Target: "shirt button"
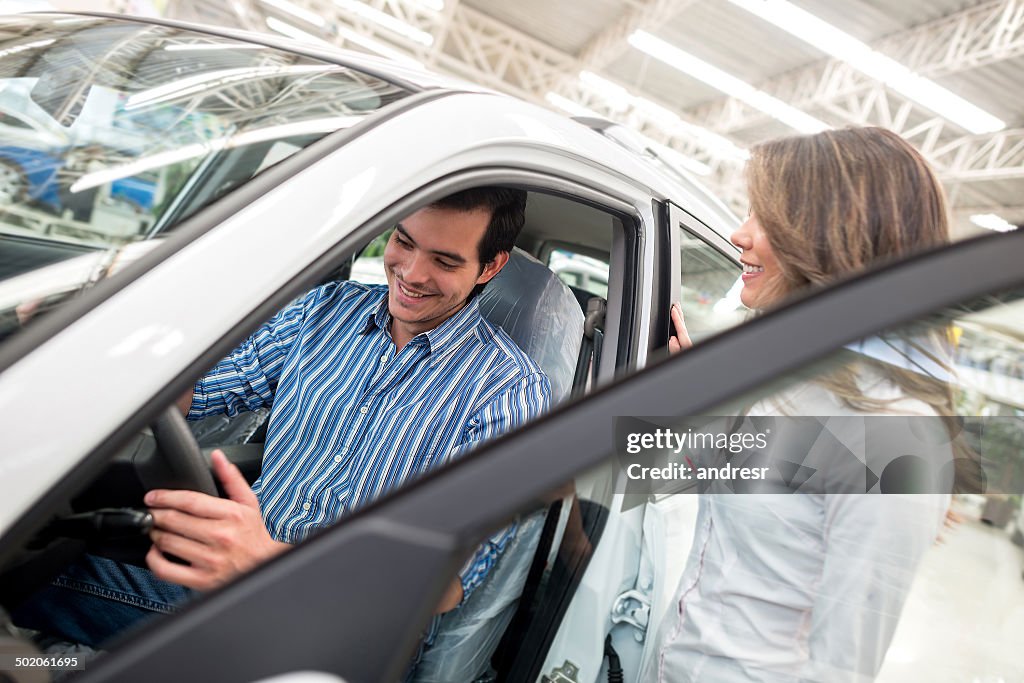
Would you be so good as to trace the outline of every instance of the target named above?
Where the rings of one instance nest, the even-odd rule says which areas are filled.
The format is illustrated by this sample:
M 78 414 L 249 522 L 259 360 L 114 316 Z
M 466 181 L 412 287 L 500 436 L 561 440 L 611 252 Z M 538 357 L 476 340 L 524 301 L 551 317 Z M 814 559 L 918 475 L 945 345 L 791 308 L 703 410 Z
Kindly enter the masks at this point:
M 334 458 L 334 462 L 336 463 L 340 463 L 342 461 L 342 457 L 340 455 L 336 455 Z
M 387 361 L 387 355 L 385 354 L 381 356 L 380 359 L 382 363 Z
M 362 414 L 366 414 L 368 411 L 368 407 L 366 406 L 362 406 L 361 408 L 360 406 L 359 412 Z
M 311 503 L 307 502 L 303 504 L 303 509 L 308 511 L 311 507 Z

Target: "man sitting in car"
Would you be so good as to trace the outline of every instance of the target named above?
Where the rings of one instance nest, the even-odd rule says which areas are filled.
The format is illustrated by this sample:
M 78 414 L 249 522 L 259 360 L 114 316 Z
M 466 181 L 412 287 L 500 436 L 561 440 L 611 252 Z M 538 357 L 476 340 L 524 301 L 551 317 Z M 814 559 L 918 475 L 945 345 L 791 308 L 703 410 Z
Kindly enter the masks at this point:
M 215 450 L 212 466 L 228 497 L 217 498 L 193 491 L 153 490 L 144 498 L 156 521 L 146 569 L 91 556 L 59 578 L 17 618 L 20 625 L 95 647 L 128 625 L 155 612 L 170 612 L 193 592 L 219 586 L 395 487 L 544 412 L 550 405 L 550 383 L 538 366 L 502 331 L 482 318 L 475 297 L 505 264 L 525 220 L 525 191 L 485 186 L 455 193 L 414 212 L 396 225 L 383 254 L 387 286 L 334 281 L 313 290 L 274 316 L 196 383 L 193 392 L 178 403 L 190 418 L 271 407 L 262 472 L 251 490 L 239 471 Z M 445 594 L 439 613 L 457 607 L 482 580 L 514 532 L 512 526 L 483 543 Z

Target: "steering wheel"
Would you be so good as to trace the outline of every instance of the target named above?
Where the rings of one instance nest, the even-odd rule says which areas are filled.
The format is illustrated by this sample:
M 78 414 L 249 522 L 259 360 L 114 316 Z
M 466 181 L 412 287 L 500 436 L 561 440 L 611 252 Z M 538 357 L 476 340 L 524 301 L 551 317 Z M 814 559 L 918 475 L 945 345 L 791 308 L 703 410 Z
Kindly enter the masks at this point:
M 120 462 L 130 470 L 136 486 L 142 484 L 138 493 L 126 493 L 129 499 L 140 495 L 138 502 L 121 502 L 130 508 L 141 506 L 141 494 L 153 489 L 177 489 L 198 491 L 216 497 L 220 495 L 210 470 L 209 462 L 176 406 L 172 405 L 161 413 L 151 425 L 152 438 L 148 440 L 144 434 L 124 452 Z M 89 552 L 120 561 L 145 567 L 145 555 L 150 546 L 148 535 L 128 535 L 124 537 L 95 538 L 90 541 Z M 122 488 L 116 486 L 117 477 L 103 484 L 107 487 L 96 489 L 100 499 L 109 498 L 112 491 L 125 492 Z M 138 490 L 129 484 L 128 491 Z
M 7 603 L 13 603 L 42 586 L 62 566 L 84 551 L 143 567 L 150 543 L 142 516 L 142 493 L 157 488 L 193 490 L 220 497 L 207 460 L 177 407 L 172 404 L 151 425 L 152 437 L 142 432 L 117 456 L 107 477 L 102 477 L 80 496 L 79 507 L 74 513 L 54 521 L 41 537 L 48 544 L 55 540 L 73 541 L 78 545 L 64 544 L 41 548 L 20 567 L 3 575 L 0 585 L 0 597 Z
M 217 497 L 220 495 L 210 471 L 210 467 L 190 429 L 176 406 L 170 405 L 151 426 L 157 449 L 151 458 L 135 458 L 136 471 L 144 487 L 148 490 L 160 488 L 193 490 Z

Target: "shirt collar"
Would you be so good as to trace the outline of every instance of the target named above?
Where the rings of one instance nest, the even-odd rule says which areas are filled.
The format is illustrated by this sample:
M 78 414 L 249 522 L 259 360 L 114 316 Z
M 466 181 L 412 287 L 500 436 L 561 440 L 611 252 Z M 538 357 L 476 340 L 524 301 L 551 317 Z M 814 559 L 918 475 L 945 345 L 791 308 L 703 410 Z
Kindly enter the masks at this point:
M 424 344 L 435 361 L 446 355 L 475 333 L 484 343 L 490 339 L 491 334 L 479 310 L 478 297 L 474 297 L 460 311 L 433 329 L 415 336 L 409 344 Z M 384 287 L 382 299 L 376 308 L 367 318 L 363 335 L 378 329 L 389 335 L 392 318 L 388 308 L 388 290 Z

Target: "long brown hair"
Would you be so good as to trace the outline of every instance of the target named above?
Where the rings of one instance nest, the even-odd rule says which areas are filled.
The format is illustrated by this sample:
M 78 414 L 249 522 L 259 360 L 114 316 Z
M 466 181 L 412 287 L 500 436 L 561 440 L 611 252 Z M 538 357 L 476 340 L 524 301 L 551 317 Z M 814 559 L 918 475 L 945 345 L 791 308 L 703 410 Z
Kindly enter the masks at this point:
M 783 296 L 822 286 L 912 253 L 949 242 L 950 230 L 945 194 L 933 170 L 916 149 L 893 132 L 875 126 L 825 131 L 817 134 L 776 139 L 753 146 L 746 171 L 751 210 L 757 218 L 776 257 L 780 273 L 778 281 L 767 283 L 773 292 Z M 967 447 L 956 424 L 952 389 L 946 381 L 866 358 L 820 376 L 817 380 L 851 408 L 865 412 L 885 412 L 889 402 L 867 397 L 858 384 L 865 365 L 874 368 L 902 390 L 903 394 L 929 404 L 945 422 L 952 438 L 957 467 L 956 490 L 978 487 L 976 457 Z M 934 352 L 949 348 L 950 341 L 946 329 L 936 329 L 924 336 L 918 333 L 902 340 L 951 372 L 950 364 Z
M 864 127 L 825 131 L 817 134 L 776 139 L 753 146 L 746 170 L 750 208 L 759 221 L 779 262 L 782 280 L 771 285 L 782 293 L 791 293 L 804 288 L 823 285 L 917 250 L 949 242 L 949 223 L 944 192 L 932 169 L 916 149 L 896 134 L 882 128 Z

